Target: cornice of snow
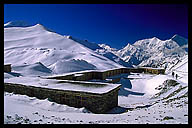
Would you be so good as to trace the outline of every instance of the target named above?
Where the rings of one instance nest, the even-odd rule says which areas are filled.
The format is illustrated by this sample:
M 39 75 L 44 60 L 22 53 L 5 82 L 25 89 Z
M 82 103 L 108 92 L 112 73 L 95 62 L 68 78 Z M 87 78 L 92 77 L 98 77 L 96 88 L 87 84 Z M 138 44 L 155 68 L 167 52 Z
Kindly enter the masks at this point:
M 26 27 L 33 26 L 28 23 L 24 21 L 10 21 L 8 22 L 5 24 L 4 23 L 4 28 L 13 27 Z

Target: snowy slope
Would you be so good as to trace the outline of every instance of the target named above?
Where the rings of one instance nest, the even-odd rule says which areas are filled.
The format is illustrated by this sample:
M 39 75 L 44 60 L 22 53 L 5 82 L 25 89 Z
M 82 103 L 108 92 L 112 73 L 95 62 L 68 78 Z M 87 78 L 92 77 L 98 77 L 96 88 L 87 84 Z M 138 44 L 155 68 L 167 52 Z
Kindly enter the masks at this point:
M 38 86 L 45 86 L 48 80 L 44 80 L 37 76 L 58 74 L 84 70 L 100 70 L 120 67 L 122 66 L 115 62 L 126 64 L 123 60 L 127 61 L 129 64 L 139 65 L 137 64 L 148 65 L 155 64 L 161 66 L 167 66 L 165 75 L 159 75 L 139 73 L 122 74 L 119 76 L 112 76 L 115 78 L 121 77 L 118 83 L 122 85 L 118 95 L 118 106 L 111 110 L 105 114 L 94 114 L 85 108 L 76 108 L 65 105 L 58 104 L 47 99 L 42 100 L 24 95 L 4 92 L 4 124 L 15 124 L 19 123 L 26 124 L 52 124 L 109 124 L 138 124 L 154 123 L 158 124 L 177 123 L 188 124 L 188 56 L 185 49 L 189 47 L 185 43 L 181 48 L 173 39 L 162 41 L 157 38 L 146 39 L 138 41 L 134 45 L 129 44 L 124 48 L 120 50 L 114 49 L 106 45 L 99 45 L 83 40 L 76 39 L 70 36 L 62 36 L 50 30 L 39 24 L 32 26 L 25 26 L 25 24 L 11 23 L 13 25 L 6 24 L 10 26 L 4 28 L 4 63 L 12 63 L 12 73 L 4 73 L 4 82 L 17 82 L 34 84 L 39 83 Z M 172 71 L 179 75 L 177 79 L 171 75 Z M 65 88 L 72 89 L 74 86 L 65 86 Z M 85 91 L 93 91 L 90 87 Z M 178 37 L 172 37 L 178 41 Z M 98 90 L 99 93 L 106 90 Z M 57 87 L 62 88 L 59 84 Z M 79 87 L 80 90 L 84 88 Z
M 188 73 L 188 55 L 184 55 L 186 56 L 182 57 L 181 61 L 176 65 L 172 68 L 172 71 L 176 71 L 186 73 Z
M 82 70 L 107 69 L 113 68 L 122 67 L 122 66 L 109 59 L 94 52 L 92 49 L 96 49 L 100 46 L 87 42 L 79 42 L 75 41 L 69 36 L 63 36 L 51 31 L 50 31 L 40 24 L 36 24 L 36 25 L 28 27 L 10 27 L 4 28 L 4 63 L 10 63 L 14 66 L 21 66 L 25 64 L 35 64 L 36 62 L 40 62 L 54 73 L 60 73 L 76 71 Z
M 101 55 L 119 64 L 126 67 L 134 67 L 132 65 L 124 61 L 118 56 L 114 54 L 114 51 L 106 50 L 105 48 L 103 49 L 97 49 L 94 51 Z
M 11 21 L 9 22 L 5 24 L 4 23 L 4 28 L 11 27 L 29 27 L 31 25 L 27 23 L 28 22 L 22 21 L 13 21 L 15 22 Z
M 181 61 L 172 68 L 173 71 L 185 72 L 186 74 L 182 76 L 182 80 L 180 77 L 176 80 L 171 74 L 165 75 L 158 75 L 138 73 L 124 74 L 121 79 L 122 88 L 120 89 L 118 97 L 118 107 L 115 108 L 109 111 L 108 114 L 94 114 L 90 112 L 84 108 L 76 108 L 65 105 L 61 105 L 54 102 L 49 101 L 48 99 L 40 100 L 34 97 L 28 97 L 28 96 L 10 93 L 4 92 L 4 124 L 15 124 L 19 123 L 26 124 L 32 123 L 33 124 L 74 124 L 148 124 L 188 124 L 188 81 L 183 80 L 188 78 L 188 56 L 185 56 Z M 15 106 L 15 109 L 12 109 L 12 106 Z M 180 72 L 178 76 L 181 76 Z M 127 77 L 128 79 L 124 79 Z
M 84 108 L 76 108 L 65 105 L 61 105 L 54 102 L 49 101 L 48 99 L 40 100 L 34 97 L 28 97 L 28 96 L 10 93 L 4 92 L 4 124 L 15 124 L 19 123 L 26 124 L 32 123 L 33 124 L 72 124 L 148 124 L 188 124 L 188 84 L 179 80 L 174 79 L 171 75 L 154 75 L 133 73 L 128 75 L 128 78 L 137 78 L 130 80 L 121 79 L 122 87 L 119 92 L 118 101 L 118 106 L 108 112 L 108 114 L 93 114 L 88 110 Z M 175 80 L 178 84 L 175 86 L 166 81 L 171 79 Z M 162 87 L 166 87 L 166 89 L 156 89 L 161 86 Z M 15 106 L 15 109 L 12 109 L 12 106 Z
M 169 74 L 171 74 L 173 72 L 178 75 L 178 80 L 179 80 L 184 83 L 187 83 L 188 85 L 188 55 L 186 55 L 182 57 L 180 61 L 177 61 L 177 63 L 174 63 L 168 67 L 170 68 L 165 71 Z
M 171 71 L 175 71 L 179 75 L 178 79 L 173 78 L 171 74 L 165 75 L 158 75 L 138 73 L 122 74 L 120 82 L 123 85 L 119 92 L 118 99 L 118 106 L 111 110 L 106 114 L 93 114 L 88 110 L 84 108 L 76 108 L 65 105 L 61 105 L 54 102 L 49 101 L 48 99 L 40 100 L 34 97 L 28 97 L 28 96 L 10 93 L 4 92 L 4 124 L 19 124 L 17 123 L 26 124 L 68 124 L 148 124 L 188 124 L 188 81 L 186 81 L 188 78 L 188 56 L 184 56 L 180 62 L 176 64 L 172 67 Z M 13 79 L 21 81 L 19 77 Z M 35 78 L 31 79 L 33 83 Z
M 18 76 L 21 76 L 22 73 L 22 76 L 37 76 L 50 75 L 52 74 L 52 70 L 51 70 L 45 66 L 40 62 L 39 62 L 32 64 L 28 64 L 16 66 L 12 67 L 12 70 L 17 73 Z M 10 74 L 14 75 L 12 71 Z
M 113 48 L 112 49 L 109 45 L 105 44 L 97 44 L 104 49 L 109 52 L 113 52 L 111 53 L 118 51 L 117 49 Z

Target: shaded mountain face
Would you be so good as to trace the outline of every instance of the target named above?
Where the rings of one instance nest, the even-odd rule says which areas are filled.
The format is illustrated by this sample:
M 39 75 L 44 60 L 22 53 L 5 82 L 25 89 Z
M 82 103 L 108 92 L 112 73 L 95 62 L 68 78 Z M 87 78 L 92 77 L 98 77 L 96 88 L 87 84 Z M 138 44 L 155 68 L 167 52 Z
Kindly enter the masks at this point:
M 176 42 L 177 42 L 178 45 L 181 46 L 188 44 L 188 40 L 183 37 L 176 34 L 177 35 L 174 35 L 171 39 Z

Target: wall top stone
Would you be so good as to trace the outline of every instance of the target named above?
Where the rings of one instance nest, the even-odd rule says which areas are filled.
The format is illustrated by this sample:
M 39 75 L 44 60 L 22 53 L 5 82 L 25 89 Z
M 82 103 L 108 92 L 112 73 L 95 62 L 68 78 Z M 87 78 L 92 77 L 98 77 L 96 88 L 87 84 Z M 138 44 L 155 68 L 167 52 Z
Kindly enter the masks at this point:
M 4 83 L 9 83 L 22 84 L 28 86 L 32 86 L 36 87 L 47 88 L 61 90 L 83 92 L 94 93 L 99 94 L 103 94 L 108 92 L 121 86 L 120 84 L 99 83 L 83 81 L 77 81 L 63 80 L 49 79 L 45 79 L 38 77 L 15 77 L 8 79 L 4 79 Z

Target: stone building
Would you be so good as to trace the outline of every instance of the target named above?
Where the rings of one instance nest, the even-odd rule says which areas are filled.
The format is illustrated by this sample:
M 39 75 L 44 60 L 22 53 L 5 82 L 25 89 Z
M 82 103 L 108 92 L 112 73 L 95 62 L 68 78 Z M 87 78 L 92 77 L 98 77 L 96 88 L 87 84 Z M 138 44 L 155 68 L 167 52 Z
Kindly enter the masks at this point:
M 100 71 L 84 71 L 72 73 L 70 73 L 63 75 L 48 76 L 47 79 L 43 79 L 43 82 L 48 82 L 47 86 L 42 86 L 38 84 L 41 83 L 41 78 L 35 85 L 31 85 L 30 83 L 36 81 L 34 77 L 29 80 L 27 78 L 28 84 L 22 82 L 27 80 L 21 80 L 25 78 L 21 76 L 17 84 L 15 83 L 4 83 L 5 89 L 6 90 L 4 91 L 17 93 L 39 98 L 39 99 L 43 99 L 47 98 L 50 100 L 60 104 L 64 104 L 75 107 L 84 107 L 91 111 L 95 113 L 104 113 L 113 108 L 117 106 L 118 106 L 118 91 L 122 85 L 118 84 L 110 84 L 113 83 L 119 82 L 120 78 L 111 79 L 108 83 L 104 83 L 88 82 L 87 81 L 95 79 L 104 80 L 105 80 L 109 77 L 117 75 L 124 73 L 143 73 L 162 74 L 166 73 L 164 69 L 150 68 L 145 67 L 141 67 L 137 68 L 122 68 Z
M 5 65 L 4 66 L 4 72 L 11 72 L 11 64 L 7 64 Z
M 100 84 L 90 83 L 92 82 L 87 83 L 79 82 L 81 83 L 75 82 L 75 83 L 71 81 L 71 84 L 70 86 L 73 86 L 73 89 L 69 90 L 70 89 L 60 89 L 44 87 L 40 87 L 29 85 L 10 83 L 4 83 L 5 88 L 3 89 L 8 92 L 12 92 L 20 94 L 27 95 L 31 97 L 36 97 L 40 99 L 44 99 L 48 98 L 51 101 L 61 104 L 65 104 L 74 107 L 81 108 L 79 107 L 84 107 L 94 113 L 104 113 L 113 108 L 118 106 L 118 91 L 122 85 L 118 84 L 105 84 L 107 83 Z M 88 86 L 85 88 L 91 88 L 88 90 L 92 89 L 92 91 L 89 91 L 75 90 L 76 85 Z M 60 85 L 69 84 L 70 82 L 70 81 L 60 81 Z M 104 87 L 108 85 L 107 89 Z
M 86 71 L 82 72 L 70 73 L 69 75 L 65 75 L 59 76 L 61 75 L 47 77 L 48 79 L 52 79 L 69 80 L 82 81 L 86 81 L 94 79 L 97 79 L 104 80 L 109 77 L 122 74 L 123 73 L 140 73 L 144 72 L 142 73 L 159 74 L 163 74 L 165 73 L 165 69 L 154 68 L 144 67 L 140 67 L 136 68 L 120 68 L 108 70 L 100 71 Z

